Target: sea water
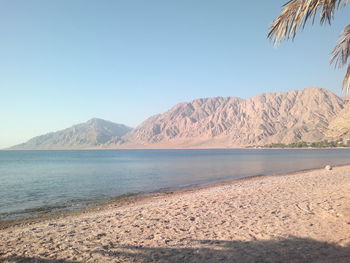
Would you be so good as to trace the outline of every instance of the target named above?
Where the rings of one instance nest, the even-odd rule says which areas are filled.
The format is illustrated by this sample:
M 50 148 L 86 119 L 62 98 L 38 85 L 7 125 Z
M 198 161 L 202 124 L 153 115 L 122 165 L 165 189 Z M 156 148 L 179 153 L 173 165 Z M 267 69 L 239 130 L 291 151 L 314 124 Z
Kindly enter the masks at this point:
M 89 205 L 107 201 L 111 198 L 128 194 L 148 193 L 173 189 L 183 188 L 258 175 L 279 174 L 315 168 L 323 167 L 327 164 L 335 165 L 350 164 L 350 149 L 214 149 L 204 150 L 86 150 L 72 151 L 0 151 L 0 221 L 33 217 L 64 210 L 81 208 Z

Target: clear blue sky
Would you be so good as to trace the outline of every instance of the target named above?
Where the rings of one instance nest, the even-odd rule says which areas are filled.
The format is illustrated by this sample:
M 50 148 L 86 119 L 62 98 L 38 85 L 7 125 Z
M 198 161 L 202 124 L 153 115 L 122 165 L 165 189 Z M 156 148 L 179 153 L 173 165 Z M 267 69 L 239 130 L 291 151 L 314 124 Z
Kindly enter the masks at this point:
M 332 27 L 310 26 L 298 35 L 294 42 L 283 43 L 279 48 L 274 48 L 266 38 L 266 34 L 273 19 L 279 14 L 281 6 L 285 1 L 179 0 L 106 0 L 102 1 L 78 0 L 0 0 L 0 148 L 23 142 L 31 137 L 70 126 L 97 117 L 128 125 L 135 126 L 151 115 L 163 112 L 177 103 L 202 97 L 223 96 L 249 97 L 260 93 L 302 89 L 309 86 L 316 86 L 329 89 L 339 95 L 344 70 L 336 70 L 328 65 L 329 56 L 341 30 L 349 21 L 346 11 L 339 13 Z

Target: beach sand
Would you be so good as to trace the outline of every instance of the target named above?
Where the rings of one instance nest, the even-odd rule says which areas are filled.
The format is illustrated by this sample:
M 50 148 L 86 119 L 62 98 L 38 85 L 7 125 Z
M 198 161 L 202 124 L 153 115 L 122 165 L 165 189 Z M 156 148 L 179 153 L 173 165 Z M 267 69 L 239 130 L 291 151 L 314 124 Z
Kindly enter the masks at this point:
M 75 215 L 12 226 L 0 230 L 0 262 L 173 262 L 333 262 L 350 262 L 350 166 L 335 167 L 331 172 L 323 169 L 278 176 L 265 176 L 231 182 L 214 186 L 162 194 L 150 197 L 130 199 L 126 202 L 118 202 L 93 210 Z

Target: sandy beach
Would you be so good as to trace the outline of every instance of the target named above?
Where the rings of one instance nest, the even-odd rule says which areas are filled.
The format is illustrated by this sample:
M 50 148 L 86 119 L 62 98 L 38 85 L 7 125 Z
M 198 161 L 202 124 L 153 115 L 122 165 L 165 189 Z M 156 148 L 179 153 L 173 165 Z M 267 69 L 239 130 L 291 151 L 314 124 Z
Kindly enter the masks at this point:
M 126 202 L 119 202 L 93 210 L 75 215 L 12 226 L 0 230 L 0 262 L 173 262 L 338 262 L 350 262 L 350 166 L 342 166 L 329 171 L 322 169 L 285 175 L 256 177 L 203 188 L 161 194 L 150 197 L 132 199 Z

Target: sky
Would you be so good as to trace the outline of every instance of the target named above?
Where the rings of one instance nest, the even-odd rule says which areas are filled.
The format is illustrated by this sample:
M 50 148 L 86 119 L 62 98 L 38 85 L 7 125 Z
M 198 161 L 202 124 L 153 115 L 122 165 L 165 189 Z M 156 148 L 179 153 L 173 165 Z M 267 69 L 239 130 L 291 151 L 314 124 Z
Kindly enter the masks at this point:
M 96 117 L 135 127 L 148 117 L 164 112 L 177 103 L 205 97 L 232 96 L 245 98 L 267 92 L 280 92 L 314 86 L 328 89 L 342 97 L 341 84 L 345 69 L 337 70 L 329 64 L 330 54 L 342 30 L 348 23 L 348 10 L 339 11 L 332 26 L 308 25 L 293 41 L 285 42 L 276 48 L 266 37 L 270 24 L 278 15 L 285 1 L 179 0 L 55 0 L 0 0 L 0 149 L 23 142 L 34 136 L 66 128 Z

